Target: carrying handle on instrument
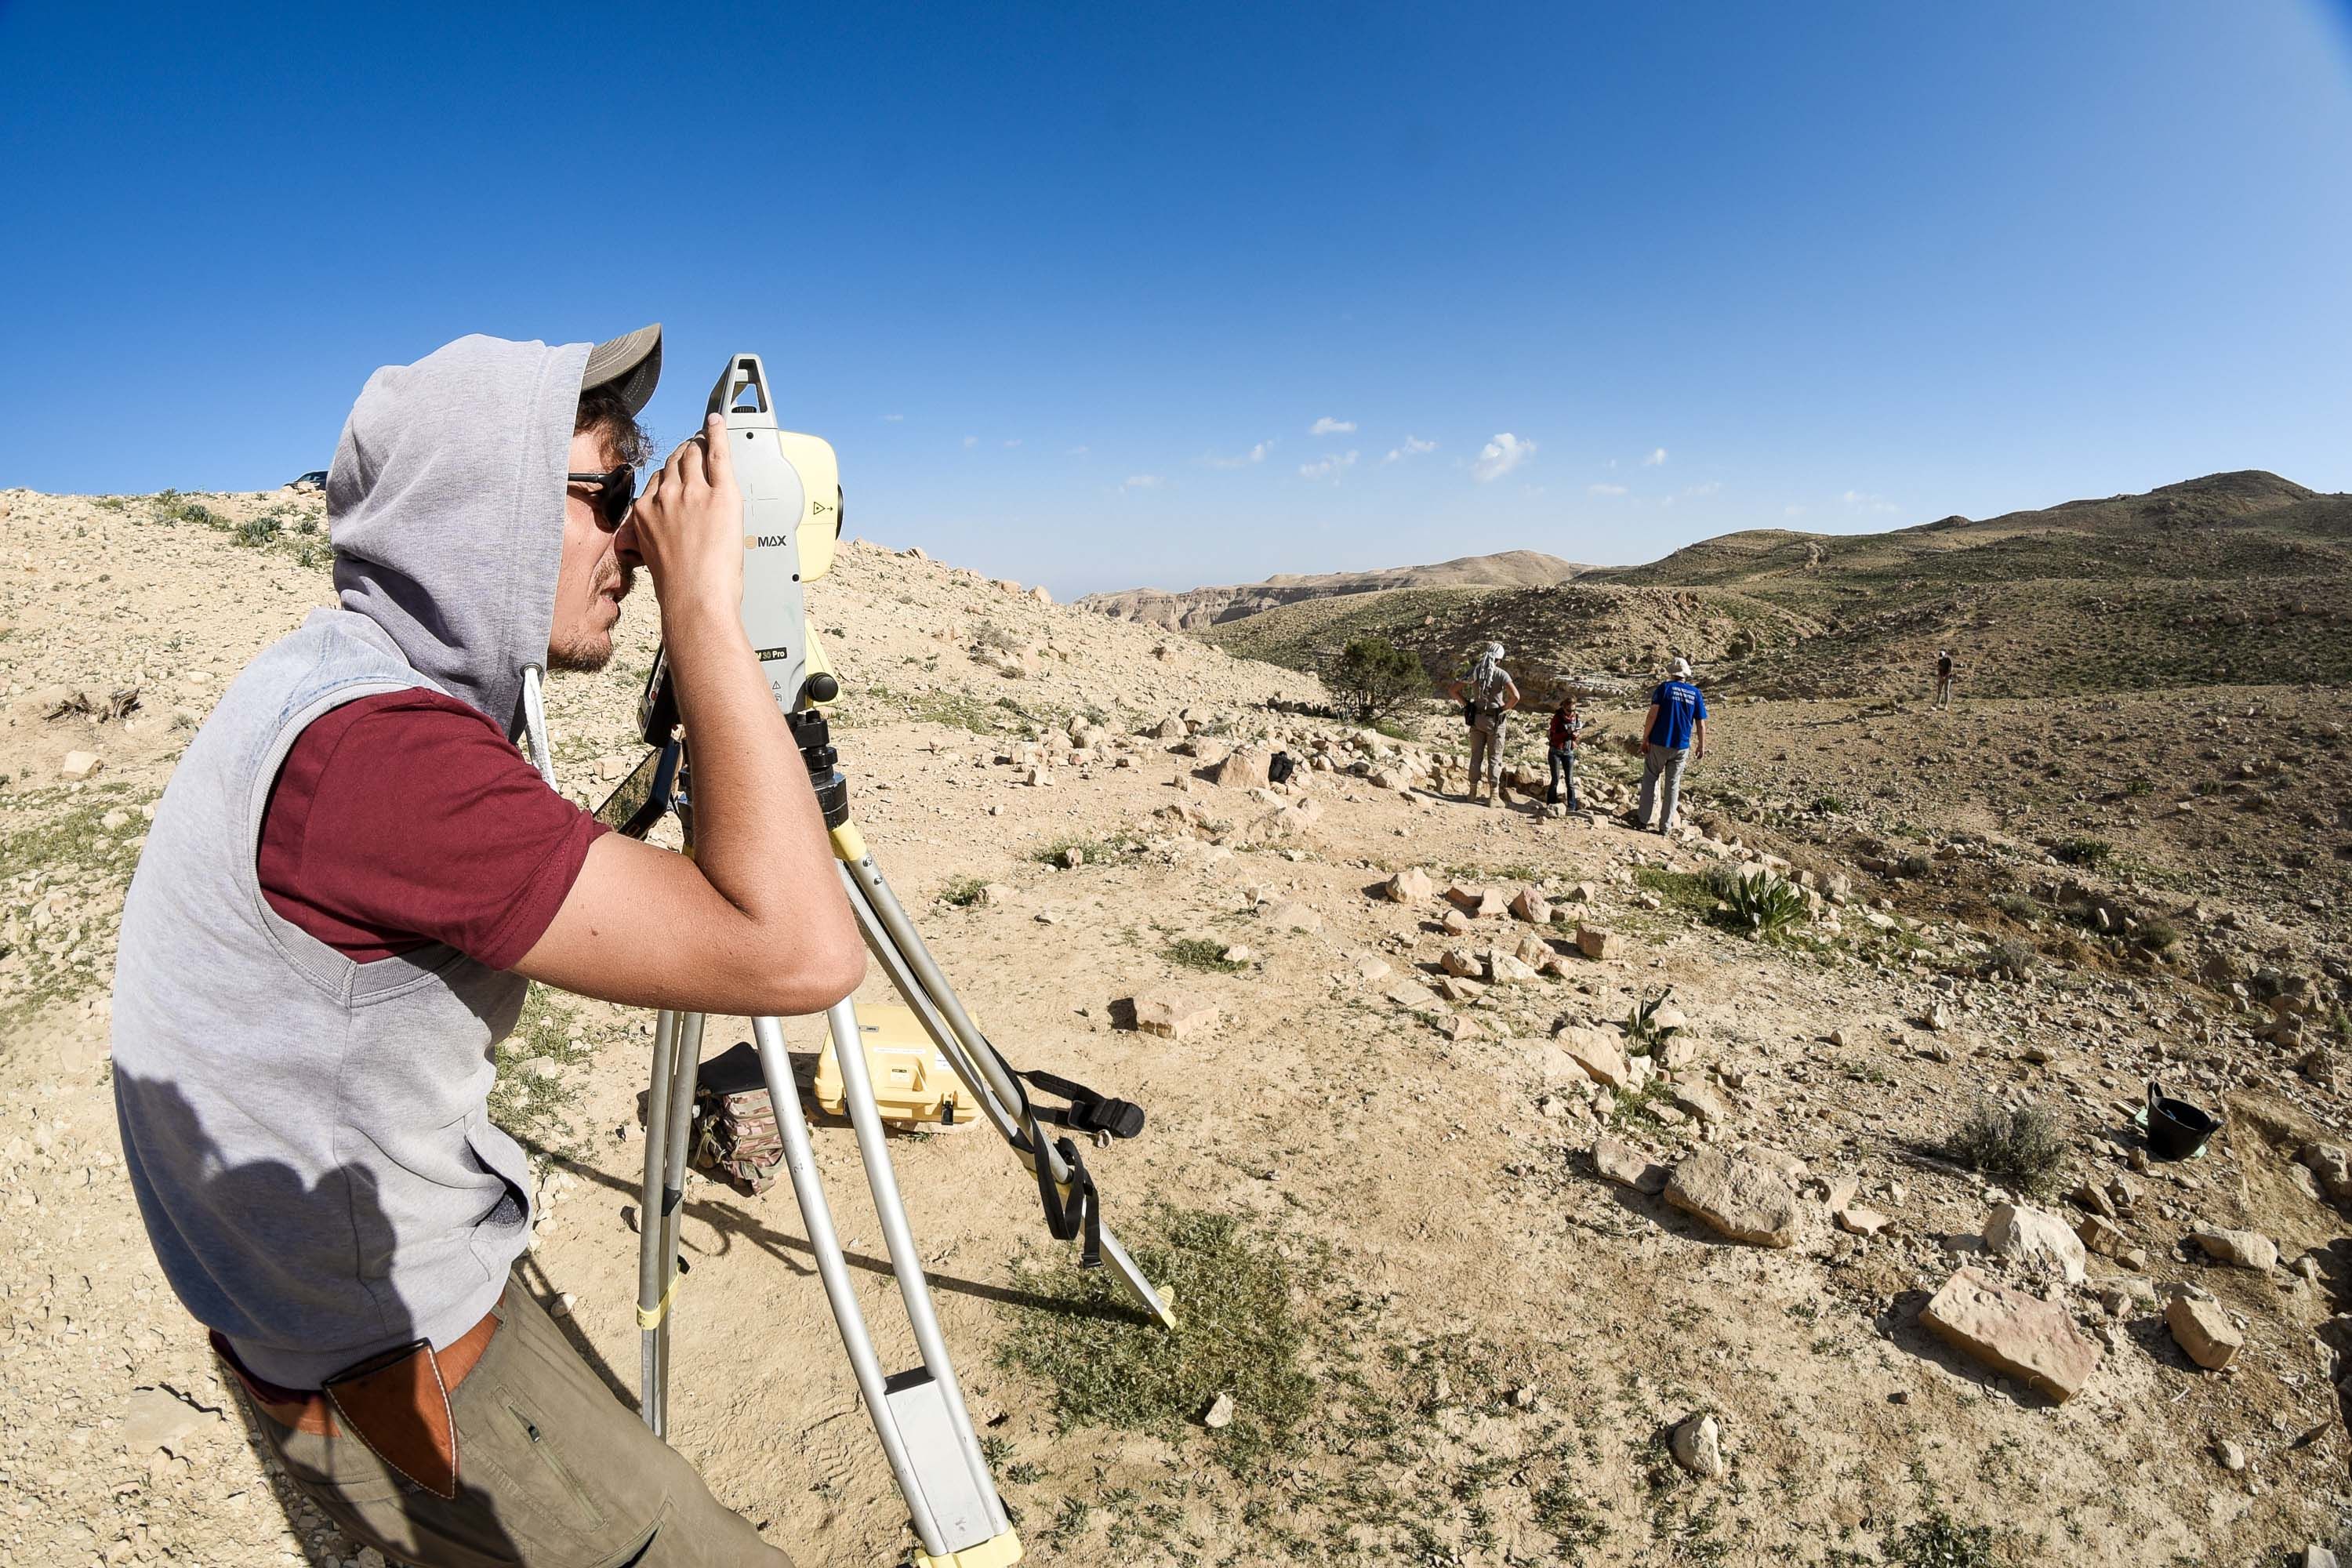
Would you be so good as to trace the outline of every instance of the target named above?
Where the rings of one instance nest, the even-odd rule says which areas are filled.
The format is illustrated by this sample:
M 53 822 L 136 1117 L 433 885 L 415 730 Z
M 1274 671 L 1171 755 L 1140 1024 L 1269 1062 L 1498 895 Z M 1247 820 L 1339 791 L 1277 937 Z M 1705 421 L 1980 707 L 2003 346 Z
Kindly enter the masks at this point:
M 758 355 L 740 353 L 731 357 L 713 389 L 706 412 L 728 417 L 731 425 L 737 416 L 755 416 L 765 423 L 772 425 L 773 407 L 763 366 Z M 747 390 L 753 394 L 754 406 L 738 407 L 739 401 Z

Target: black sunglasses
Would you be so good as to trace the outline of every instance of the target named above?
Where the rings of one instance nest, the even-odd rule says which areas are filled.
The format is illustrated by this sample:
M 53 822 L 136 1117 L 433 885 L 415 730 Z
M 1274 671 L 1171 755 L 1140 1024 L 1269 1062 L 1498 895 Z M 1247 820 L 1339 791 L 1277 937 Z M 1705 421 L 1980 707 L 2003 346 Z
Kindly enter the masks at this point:
M 624 465 L 602 473 L 567 472 L 566 483 L 592 486 L 597 490 L 594 500 L 600 527 L 607 532 L 616 531 L 625 519 L 633 503 L 635 492 L 635 468 Z

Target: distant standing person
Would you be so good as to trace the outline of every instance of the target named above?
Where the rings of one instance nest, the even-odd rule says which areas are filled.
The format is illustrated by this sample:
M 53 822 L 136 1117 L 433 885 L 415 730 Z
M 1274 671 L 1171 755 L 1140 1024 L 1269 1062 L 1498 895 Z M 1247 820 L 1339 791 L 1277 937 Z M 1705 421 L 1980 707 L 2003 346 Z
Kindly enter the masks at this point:
M 1934 706 L 1940 710 L 1949 708 L 1952 697 L 1955 679 L 1953 655 L 1947 649 L 1939 649 L 1936 665 L 1936 693 Z
M 1678 657 L 1672 661 L 1669 679 L 1655 688 L 1644 722 L 1644 769 L 1633 826 L 1646 831 L 1655 815 L 1658 833 L 1670 836 L 1679 801 L 1680 784 L 1685 762 L 1694 755 L 1703 761 L 1706 744 L 1706 706 L 1698 687 L 1691 681 L 1692 669 L 1687 660 Z
M 1575 753 L 1580 740 L 1582 719 L 1573 694 L 1564 697 L 1550 717 L 1548 742 L 1548 759 L 1549 770 L 1547 805 L 1561 805 L 1564 785 L 1566 805 L 1570 810 L 1580 810 L 1575 784 L 1574 767 Z
M 1500 805 L 1502 763 L 1508 715 L 1520 702 L 1520 692 L 1501 662 L 1506 653 L 1500 642 L 1490 642 L 1466 675 L 1449 684 L 1452 698 L 1464 703 L 1465 721 L 1470 731 L 1469 784 L 1471 802 L 1477 803 L 1480 780 L 1486 780 L 1487 806 Z

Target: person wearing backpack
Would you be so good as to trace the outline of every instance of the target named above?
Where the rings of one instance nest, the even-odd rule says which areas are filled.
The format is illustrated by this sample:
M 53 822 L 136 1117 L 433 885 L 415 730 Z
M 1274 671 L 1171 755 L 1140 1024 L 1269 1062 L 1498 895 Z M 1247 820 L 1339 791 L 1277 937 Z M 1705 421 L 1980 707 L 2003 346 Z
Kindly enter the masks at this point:
M 1670 836 L 1679 800 L 1680 781 L 1686 760 L 1705 758 L 1706 706 L 1698 687 L 1691 681 L 1692 669 L 1686 658 L 1673 659 L 1668 679 L 1655 689 L 1643 725 L 1644 771 L 1633 826 L 1646 832 L 1655 813 L 1660 836 Z
M 1550 717 L 1548 739 L 1549 784 L 1546 799 L 1547 805 L 1560 805 L 1564 785 L 1568 810 L 1581 810 L 1575 787 L 1574 761 L 1583 722 L 1573 693 L 1563 697 Z
M 1490 642 L 1466 674 L 1450 684 L 1451 696 L 1464 703 L 1464 719 L 1470 731 L 1469 788 L 1472 804 L 1477 804 L 1481 778 L 1486 783 L 1486 805 L 1491 807 L 1501 805 L 1503 755 L 1506 748 L 1507 716 L 1520 702 L 1519 689 L 1501 663 L 1506 652 L 1500 642 Z

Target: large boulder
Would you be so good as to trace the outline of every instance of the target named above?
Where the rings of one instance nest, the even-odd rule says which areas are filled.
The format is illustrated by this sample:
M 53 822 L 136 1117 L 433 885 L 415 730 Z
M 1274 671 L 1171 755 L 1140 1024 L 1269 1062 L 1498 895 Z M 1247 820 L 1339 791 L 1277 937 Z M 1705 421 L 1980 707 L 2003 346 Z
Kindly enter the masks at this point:
M 1802 1211 L 1794 1193 L 1777 1175 L 1760 1166 L 1712 1149 L 1701 1149 L 1675 1165 L 1664 1194 L 1668 1203 L 1700 1219 L 1723 1235 L 1743 1242 L 1780 1248 L 1794 1246 L 1801 1233 Z
M 1948 1343 L 2063 1403 L 2079 1393 L 2099 1363 L 2103 1353 L 2096 1343 L 2082 1334 L 2063 1307 L 2001 1285 L 1978 1269 L 1964 1268 L 1955 1272 L 1922 1310 L 1921 1323 Z
M 2028 1268 L 2057 1275 L 2072 1285 L 2085 1281 L 2085 1250 L 2082 1239 L 2060 1216 L 2029 1205 L 2004 1204 L 1994 1208 L 1983 1230 L 1981 1238 L 1988 1252 L 2014 1260 Z
M 1210 770 L 1212 781 L 1220 786 L 1240 788 L 1269 788 L 1269 753 L 1253 747 L 1235 751 Z
M 2176 1342 L 2193 1363 L 2210 1371 L 2228 1365 L 2243 1344 L 2243 1337 L 2218 1302 L 2177 1292 L 2166 1308 L 2166 1323 Z
M 2207 1226 L 2192 1233 L 2194 1241 L 2209 1258 L 2234 1267 L 2263 1270 L 2276 1268 L 2279 1256 L 2277 1245 L 2271 1237 L 2250 1230 Z
M 1426 901 L 1434 893 L 1434 884 L 1426 873 L 1417 868 L 1410 868 L 1393 875 L 1384 888 L 1386 899 L 1401 904 L 1410 904 Z

